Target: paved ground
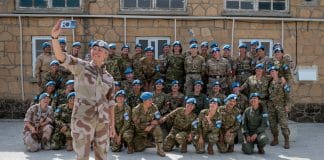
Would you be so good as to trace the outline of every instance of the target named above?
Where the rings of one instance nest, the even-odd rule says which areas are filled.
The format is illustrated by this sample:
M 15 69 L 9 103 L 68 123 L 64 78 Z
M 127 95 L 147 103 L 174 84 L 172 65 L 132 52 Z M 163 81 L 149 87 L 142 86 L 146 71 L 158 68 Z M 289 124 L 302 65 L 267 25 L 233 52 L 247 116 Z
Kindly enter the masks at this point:
M 217 152 L 212 156 L 205 154 L 198 155 L 194 153 L 194 148 L 190 146 L 187 154 L 181 154 L 178 149 L 167 154 L 166 158 L 162 158 L 156 155 L 155 149 L 148 149 L 143 152 L 131 154 L 127 154 L 126 151 L 119 153 L 113 153 L 109 152 L 109 160 L 162 160 L 192 160 L 196 159 L 233 160 L 303 160 L 322 160 L 324 155 L 324 146 L 323 148 L 324 140 L 324 124 L 314 123 L 297 123 L 291 122 L 290 127 L 292 131 L 291 142 L 291 149 L 287 150 L 282 148 L 283 143 L 281 138 L 280 145 L 274 147 L 267 145 L 265 149 L 266 153 L 265 155 L 260 155 L 256 154 L 250 155 L 244 155 L 241 151 L 241 145 L 235 145 L 235 153 L 221 154 Z M 23 144 L 22 135 L 23 121 L 12 121 L 0 120 L 0 160 L 71 160 L 75 159 L 75 153 L 62 150 L 58 151 L 41 151 L 34 153 L 27 152 Z M 93 160 L 93 152 L 90 159 Z

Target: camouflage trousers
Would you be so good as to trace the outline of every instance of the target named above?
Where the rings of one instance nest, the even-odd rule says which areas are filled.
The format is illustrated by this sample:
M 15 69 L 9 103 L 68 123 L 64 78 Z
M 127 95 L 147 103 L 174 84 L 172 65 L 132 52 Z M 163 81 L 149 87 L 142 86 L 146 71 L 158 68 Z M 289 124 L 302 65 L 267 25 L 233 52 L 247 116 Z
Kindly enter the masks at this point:
M 257 144 L 258 148 L 262 148 L 267 144 L 269 140 L 268 137 L 267 137 L 265 132 L 264 132 L 257 134 L 257 138 L 255 142 L 246 142 L 245 140 L 243 144 L 242 142 L 242 149 L 243 153 L 248 154 L 252 154 L 254 149 L 254 144 Z
M 133 143 L 134 131 L 131 129 L 125 131 L 124 132 L 121 137 L 123 138 L 121 138 L 121 142 L 122 143 L 118 144 L 113 140 L 111 138 L 111 148 L 112 152 L 120 152 L 122 148 L 124 142 L 125 144 L 126 142 L 127 146 L 128 146 L 132 144 Z
M 165 140 L 163 148 L 166 151 L 171 151 L 173 147 L 177 144 L 181 144 L 180 145 L 185 143 L 186 141 L 187 143 L 187 137 L 189 133 L 188 133 L 184 131 L 177 131 L 173 129 L 172 128 L 170 132 L 165 139 Z
M 108 142 L 108 123 L 102 118 L 98 118 L 98 115 L 97 115 L 93 117 L 77 118 L 72 118 L 71 121 L 71 126 L 73 142 L 73 148 L 77 155 L 77 160 L 89 160 L 91 142 L 92 143 L 93 141 L 93 146 L 95 157 L 96 160 L 106 160 L 107 158 Z
M 162 143 L 163 145 L 163 137 L 162 128 L 161 130 L 160 126 L 157 126 L 149 132 L 145 132 L 144 130 L 135 130 L 134 138 L 133 143 L 134 141 L 134 149 L 137 153 L 138 152 L 145 150 L 146 147 L 145 142 L 148 140 L 149 134 L 153 134 L 153 138 L 154 138 L 156 144 Z
M 203 130 L 203 136 L 202 134 L 204 141 L 205 142 L 209 142 L 207 143 L 216 144 L 218 142 L 219 138 L 219 129 L 215 128 L 208 130 L 204 130 L 204 127 Z M 198 141 L 200 137 L 197 133 L 194 137 L 194 139 L 193 143 L 197 153 L 204 153 L 205 151 L 205 147 L 202 148 L 198 147 Z
M 53 150 L 57 150 L 63 148 L 61 147 L 65 146 L 65 144 L 67 140 L 72 140 L 71 131 L 71 130 L 68 126 L 67 129 L 64 133 L 60 132 L 60 129 L 62 128 L 56 128 L 53 133 L 51 143 L 52 141 L 51 147 Z
M 219 136 L 219 140 L 217 144 L 218 150 L 223 153 L 228 151 L 229 144 L 230 145 L 234 145 L 234 140 L 236 136 L 237 132 L 231 132 L 231 134 L 227 135 L 226 136 L 226 131 L 228 130 L 222 130 L 221 132 L 220 130 Z
M 185 94 L 185 95 L 189 95 L 192 91 L 193 93 L 194 82 L 198 80 L 201 80 L 202 76 L 201 78 L 201 74 L 187 74 L 186 77 L 184 86 Z
M 272 103 L 269 103 L 268 112 L 269 110 L 269 116 L 270 128 L 273 135 L 278 135 L 279 131 L 278 128 L 278 124 L 280 125 L 283 136 L 289 136 L 290 132 L 288 125 L 288 116 L 286 112 L 285 111 L 285 106 L 283 105 L 276 105 Z
M 42 128 L 40 132 L 41 132 L 40 139 L 35 139 L 34 135 L 33 137 L 31 131 L 25 131 L 24 134 L 24 138 L 23 136 L 24 143 L 28 151 L 33 152 L 35 152 L 41 149 L 49 150 L 50 148 L 50 142 L 52 131 L 53 131 L 53 127 L 49 124 L 48 124 L 43 127 Z

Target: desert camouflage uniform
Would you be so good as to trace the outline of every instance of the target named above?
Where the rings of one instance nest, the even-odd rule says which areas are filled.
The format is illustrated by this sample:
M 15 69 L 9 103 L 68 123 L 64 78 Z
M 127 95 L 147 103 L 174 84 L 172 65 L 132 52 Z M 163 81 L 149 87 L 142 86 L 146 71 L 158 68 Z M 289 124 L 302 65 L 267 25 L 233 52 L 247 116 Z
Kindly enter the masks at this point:
M 43 82 L 43 79 L 45 75 L 46 72 L 50 70 L 50 62 L 53 60 L 55 60 L 55 56 L 53 54 L 43 53 L 38 56 L 37 55 L 36 62 L 35 73 L 36 77 L 39 82 Z M 39 87 L 44 88 L 42 87 L 46 84 L 39 83 Z

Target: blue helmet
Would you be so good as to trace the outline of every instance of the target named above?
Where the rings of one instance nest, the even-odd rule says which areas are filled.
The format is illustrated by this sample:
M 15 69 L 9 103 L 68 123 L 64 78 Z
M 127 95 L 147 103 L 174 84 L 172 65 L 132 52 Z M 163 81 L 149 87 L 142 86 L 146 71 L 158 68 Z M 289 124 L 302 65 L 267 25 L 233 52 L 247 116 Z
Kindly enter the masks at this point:
M 225 104 L 226 103 L 230 100 L 235 99 L 233 100 L 237 100 L 237 95 L 235 94 L 231 94 L 227 96 L 224 100 Z
M 198 48 L 198 45 L 194 43 L 192 44 L 191 44 L 189 48 Z
M 174 41 L 172 45 L 173 47 L 176 46 L 180 46 L 181 48 L 181 42 L 180 41 L 176 41 L 175 42 Z
M 238 87 L 240 87 L 240 83 L 238 82 L 233 82 L 231 85 L 231 87 L 232 89 Z
M 150 51 L 153 52 L 154 52 L 154 47 L 150 46 L 148 46 L 143 50 L 146 52 Z
M 53 60 L 50 62 L 50 66 L 55 65 L 59 65 L 59 61 L 55 60 Z
M 114 43 L 110 43 L 108 46 L 109 49 L 116 49 L 116 44 Z
M 56 85 L 55 81 L 50 81 L 46 83 L 45 87 L 51 86 L 55 86 Z
M 247 45 L 244 43 L 240 43 L 239 46 L 239 48 L 243 48 L 247 49 Z
M 227 49 L 228 50 L 232 49 L 231 48 L 231 45 L 230 44 L 226 44 L 223 46 L 223 50 Z
M 138 84 L 142 84 L 141 80 L 137 79 L 133 81 L 132 84 L 133 85 Z
M 202 82 L 204 81 L 198 80 L 194 82 L 194 85 L 198 85 L 197 84 L 201 85 L 205 84 Z
M 58 40 L 60 44 L 66 44 L 66 40 L 62 38 L 61 38 Z
M 207 41 L 203 41 L 200 45 L 200 47 L 208 47 L 208 42 Z
M 264 64 L 262 63 L 260 63 L 256 65 L 255 68 L 256 69 L 264 69 Z
M 133 73 L 133 69 L 131 67 L 127 67 L 124 72 L 125 76 L 127 74 Z
M 214 41 L 210 43 L 210 47 L 213 48 L 218 47 L 219 46 L 217 42 Z
M 41 44 L 42 49 L 46 48 L 47 47 L 51 47 L 51 44 L 49 42 L 45 42 Z
M 212 85 L 213 87 L 216 86 L 220 86 L 220 82 L 218 81 L 213 81 Z
M 156 80 L 155 84 L 164 84 L 164 80 L 163 79 L 160 79 Z
M 211 98 L 209 101 L 209 103 L 214 103 L 215 102 L 219 104 L 217 105 L 221 105 L 221 100 L 218 98 Z
M 74 80 L 70 80 L 66 81 L 65 85 L 69 85 L 74 84 Z
M 172 85 L 179 84 L 179 81 L 177 80 L 173 80 L 171 83 Z

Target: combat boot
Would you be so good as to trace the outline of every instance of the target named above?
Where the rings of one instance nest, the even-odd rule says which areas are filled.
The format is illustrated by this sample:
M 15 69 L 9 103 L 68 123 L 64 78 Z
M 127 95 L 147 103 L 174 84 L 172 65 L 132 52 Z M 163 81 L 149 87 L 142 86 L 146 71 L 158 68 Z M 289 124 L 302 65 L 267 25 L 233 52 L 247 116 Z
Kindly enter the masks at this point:
M 233 145 L 229 145 L 228 148 L 228 152 L 234 152 L 234 143 Z
M 261 154 L 265 154 L 264 148 L 262 147 L 258 147 L 258 153 Z
M 157 143 L 157 154 L 162 157 L 165 157 L 166 155 L 163 149 L 163 143 Z
M 186 153 L 187 151 L 187 142 L 186 141 L 182 144 L 181 145 L 181 153 Z
M 284 146 L 285 149 L 289 149 L 290 147 L 289 140 L 289 136 L 287 135 L 285 135 L 284 138 L 285 139 Z
M 209 155 L 213 155 L 214 153 L 213 148 L 213 144 L 212 143 L 208 143 L 207 151 Z
M 51 148 L 51 147 L 50 143 L 46 137 L 43 137 L 41 141 L 42 148 L 45 150 L 50 150 Z
M 273 141 L 269 144 L 272 146 L 273 146 L 277 145 L 279 143 L 278 140 L 278 135 L 277 134 L 275 135 L 274 133 L 273 137 Z
M 72 140 L 67 140 L 66 145 L 66 150 L 68 151 L 72 151 L 73 149 Z
M 128 144 L 127 149 L 127 153 L 130 154 L 134 153 L 134 145 L 132 144 Z

